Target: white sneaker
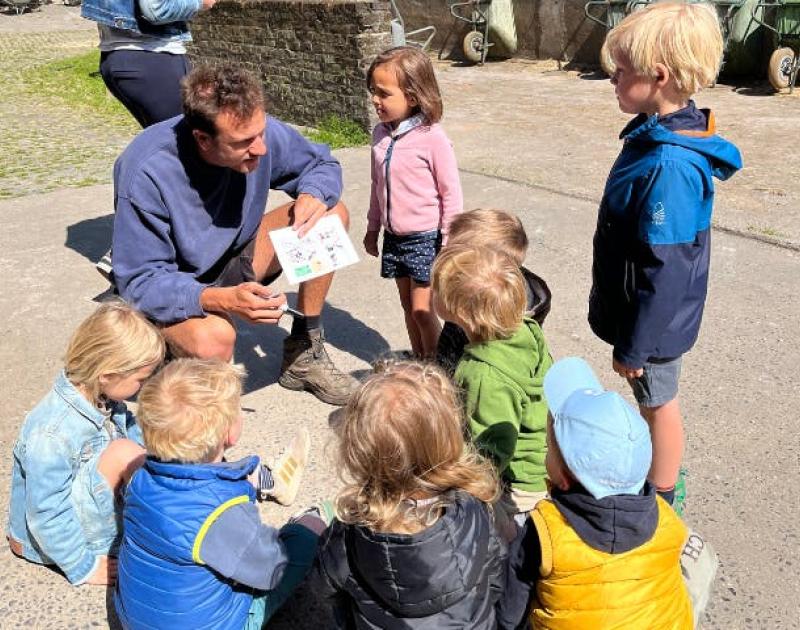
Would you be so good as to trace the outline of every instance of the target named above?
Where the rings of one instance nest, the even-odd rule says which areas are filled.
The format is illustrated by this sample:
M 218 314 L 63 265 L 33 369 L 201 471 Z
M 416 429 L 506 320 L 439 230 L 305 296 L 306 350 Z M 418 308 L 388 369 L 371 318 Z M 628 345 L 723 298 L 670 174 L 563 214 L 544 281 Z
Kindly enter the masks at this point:
M 694 628 L 699 628 L 701 618 L 709 601 L 719 563 L 717 555 L 712 546 L 693 530 L 689 528 L 689 534 L 680 557 L 681 570 L 692 604 L 693 610 Z

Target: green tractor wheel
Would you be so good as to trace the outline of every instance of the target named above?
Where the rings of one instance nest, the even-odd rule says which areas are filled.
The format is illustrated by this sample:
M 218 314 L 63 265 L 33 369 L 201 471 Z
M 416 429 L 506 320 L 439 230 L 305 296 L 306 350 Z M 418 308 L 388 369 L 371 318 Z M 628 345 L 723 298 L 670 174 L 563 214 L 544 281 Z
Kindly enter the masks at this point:
M 773 52 L 770 58 L 768 68 L 768 77 L 771 84 L 777 91 L 779 91 L 789 86 L 790 79 L 795 61 L 795 53 L 791 48 L 785 47 L 777 49 Z

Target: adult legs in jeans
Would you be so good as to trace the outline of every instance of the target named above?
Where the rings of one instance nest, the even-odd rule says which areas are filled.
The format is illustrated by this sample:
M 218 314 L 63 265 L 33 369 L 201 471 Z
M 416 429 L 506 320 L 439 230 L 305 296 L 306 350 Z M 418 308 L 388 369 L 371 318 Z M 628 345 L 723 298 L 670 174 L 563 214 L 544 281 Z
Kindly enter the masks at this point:
M 180 81 L 189 72 L 190 66 L 185 55 L 132 50 L 119 50 L 101 53 L 100 71 L 104 81 L 109 90 L 126 108 L 136 119 L 143 128 L 182 113 L 182 107 L 180 91 Z
M 281 528 L 281 539 L 285 545 L 289 560 L 281 580 L 275 589 L 263 593 L 255 597 L 245 625 L 245 630 L 254 630 L 262 628 L 284 603 L 306 576 L 312 565 L 317 549 L 318 535 L 305 527 L 296 523 L 290 523 Z

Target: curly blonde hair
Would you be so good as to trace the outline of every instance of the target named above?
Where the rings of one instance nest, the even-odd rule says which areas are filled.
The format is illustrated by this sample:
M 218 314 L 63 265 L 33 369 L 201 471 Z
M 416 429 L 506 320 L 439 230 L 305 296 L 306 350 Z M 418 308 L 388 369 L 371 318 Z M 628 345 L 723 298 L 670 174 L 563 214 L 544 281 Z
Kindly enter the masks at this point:
M 619 55 L 624 55 L 638 74 L 656 78 L 656 64 L 660 63 L 667 67 L 681 96 L 687 98 L 713 83 L 721 66 L 723 51 L 723 40 L 716 11 L 712 5 L 705 3 L 659 2 L 630 14 L 608 33 L 601 51 L 601 63 L 606 71 L 613 75 Z
M 165 343 L 159 330 L 139 312 L 121 300 L 113 300 L 102 304 L 78 326 L 71 338 L 64 359 L 65 375 L 74 385 L 83 387 L 95 403 L 101 398 L 100 377 L 104 375 L 127 376 L 147 366 L 156 366 L 162 362 L 165 354 Z
M 508 338 L 513 335 L 522 323 L 526 304 L 525 280 L 515 260 L 505 253 L 492 248 L 459 243 L 455 243 L 444 248 L 437 257 L 432 268 L 433 288 L 436 299 L 466 332 L 471 342 L 480 342 Z
M 171 362 L 145 384 L 139 394 L 137 420 L 141 428 L 148 453 L 163 461 L 172 461 L 184 463 L 205 463 L 211 461 L 224 445 L 228 431 L 240 415 L 240 400 L 245 372 L 242 367 L 218 360 L 178 359 Z
M 363 525 L 375 531 L 402 533 L 418 531 L 430 524 L 426 516 L 403 508 L 406 502 L 422 498 L 435 498 L 437 510 L 446 505 L 445 492 L 461 490 L 488 504 L 495 501 L 499 491 L 495 472 L 491 464 L 476 453 L 471 445 L 465 444 L 462 420 L 456 392 L 444 372 L 434 365 L 414 362 L 387 362 L 362 384 L 344 408 L 344 417 L 339 432 L 339 458 L 345 487 L 337 496 L 337 513 L 342 522 Z

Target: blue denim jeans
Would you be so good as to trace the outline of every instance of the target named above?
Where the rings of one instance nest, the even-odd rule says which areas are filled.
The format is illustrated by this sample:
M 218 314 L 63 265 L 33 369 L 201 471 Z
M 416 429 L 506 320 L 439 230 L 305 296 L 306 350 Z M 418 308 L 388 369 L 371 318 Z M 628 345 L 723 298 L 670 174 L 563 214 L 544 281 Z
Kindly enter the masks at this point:
M 288 523 L 281 529 L 283 541 L 285 545 L 289 559 L 282 578 L 274 590 L 258 593 L 254 598 L 244 628 L 246 630 L 258 630 L 262 628 L 285 602 L 291 594 L 303 580 L 309 571 L 314 560 L 317 548 L 317 534 L 297 523 Z

